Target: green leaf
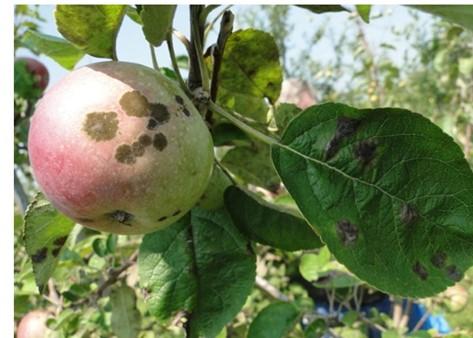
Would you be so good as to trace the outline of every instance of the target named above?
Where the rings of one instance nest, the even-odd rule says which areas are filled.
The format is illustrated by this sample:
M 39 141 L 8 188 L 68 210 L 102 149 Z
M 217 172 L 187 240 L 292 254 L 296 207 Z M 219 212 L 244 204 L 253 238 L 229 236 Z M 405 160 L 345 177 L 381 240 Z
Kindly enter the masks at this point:
M 57 264 L 59 254 L 65 243 L 70 232 L 74 226 L 74 222 L 60 213 L 44 198 L 42 194 L 38 194 L 29 206 L 25 214 L 24 229 L 24 235 L 26 250 L 33 263 L 33 268 L 36 283 L 40 292 L 42 293 Z
M 258 30 L 249 29 L 236 31 L 229 37 L 225 47 L 219 79 L 220 90 L 218 99 L 221 104 L 241 114 L 252 118 L 260 122 L 266 122 L 265 98 L 272 102 L 276 102 L 281 89 L 282 77 L 282 69 L 279 62 L 279 52 L 276 43 L 270 34 Z
M 96 57 L 109 58 L 115 58 L 116 54 L 115 49 L 116 38 L 122 22 L 127 6 L 123 5 L 57 5 L 55 13 L 56 24 L 59 32 L 68 40 L 88 54 Z
M 106 242 L 104 239 L 100 238 L 96 238 L 93 242 L 92 245 L 94 252 L 100 257 L 105 257 L 107 254 L 107 247 Z
M 260 243 L 289 251 L 318 248 L 323 245 L 314 230 L 301 218 L 279 207 L 257 199 L 244 191 L 234 186 L 229 186 L 225 192 L 225 204 L 236 226 L 249 238 Z
M 221 161 L 221 164 L 235 175 L 246 183 L 247 183 L 271 189 L 279 185 L 280 180 L 271 162 L 270 155 L 270 148 L 269 146 L 258 141 L 255 141 L 252 146 L 238 146 L 228 151 Z
M 248 338 L 280 338 L 285 337 L 290 332 L 297 322 L 299 318 L 299 311 L 292 303 L 279 302 L 273 303 L 264 308 L 257 316 L 250 325 L 248 333 Z
M 299 7 L 309 10 L 314 13 L 318 14 L 334 12 L 341 12 L 345 11 L 349 12 L 349 10 L 339 5 L 296 5 Z
M 160 46 L 166 39 L 167 34 L 171 32 L 172 28 L 173 20 L 176 8 L 176 5 L 143 5 L 140 14 L 143 24 L 143 31 L 146 38 L 148 42 L 155 46 Z
M 214 336 L 239 312 L 253 286 L 255 277 L 255 256 L 248 248 L 249 244 L 234 226 L 229 215 L 223 210 L 210 212 L 203 209 L 195 208 L 190 213 L 168 228 L 145 236 L 140 249 L 138 261 L 140 284 L 148 292 L 149 311 L 160 319 L 168 319 L 181 310 L 190 313 L 190 327 L 193 337 L 198 335 Z
M 439 16 L 455 24 L 457 24 L 469 29 L 469 30 L 473 30 L 473 6 L 469 5 L 410 5 L 419 10 L 432 14 Z
M 126 14 L 131 20 L 140 25 L 143 25 L 143 22 L 141 17 L 138 11 L 135 7 L 128 5 L 126 9 Z
M 369 23 L 370 19 L 370 13 L 372 5 L 356 5 L 356 10 L 359 15 L 365 23 Z
M 299 270 L 301 274 L 306 280 L 311 281 L 316 281 L 319 277 L 323 276 L 330 270 L 331 266 L 329 265 L 331 256 L 328 248 L 324 247 L 316 254 L 304 254 L 301 258 L 299 266 Z
M 289 123 L 292 118 L 294 118 L 297 114 L 301 112 L 301 109 L 294 104 L 288 103 L 282 103 L 277 106 L 277 108 L 274 113 L 274 117 L 278 130 L 284 130 Z
M 354 276 L 345 272 L 337 270 L 332 270 L 323 278 L 312 284 L 319 288 L 333 289 L 342 288 L 350 288 L 362 284 L 360 280 Z
M 327 324 L 324 319 L 320 318 L 319 318 L 310 323 L 310 325 L 305 329 L 304 333 L 304 337 L 307 338 L 318 338 L 323 337 L 327 330 L 328 329 Z
M 26 47 L 39 54 L 43 54 L 51 58 L 63 67 L 69 70 L 73 69 L 79 60 L 84 56 L 84 52 L 79 49 L 64 39 L 29 30 L 22 36 L 22 42 Z
M 136 306 L 137 301 L 135 291 L 131 288 L 125 285 L 114 287 L 111 292 L 110 299 L 111 307 L 112 311 L 111 316 L 111 327 L 114 334 L 119 338 L 136 338 L 140 330 L 141 316 Z
M 438 293 L 462 278 L 464 271 L 473 264 L 473 174 L 459 146 L 438 127 L 422 116 L 402 109 L 391 108 L 358 110 L 342 104 L 329 103 L 308 108 L 293 120 L 281 138 L 284 145 L 274 145 L 272 156 L 275 166 L 289 192 L 310 224 L 315 225 L 321 237 L 335 257 L 359 278 L 386 292 L 402 296 L 425 297 Z

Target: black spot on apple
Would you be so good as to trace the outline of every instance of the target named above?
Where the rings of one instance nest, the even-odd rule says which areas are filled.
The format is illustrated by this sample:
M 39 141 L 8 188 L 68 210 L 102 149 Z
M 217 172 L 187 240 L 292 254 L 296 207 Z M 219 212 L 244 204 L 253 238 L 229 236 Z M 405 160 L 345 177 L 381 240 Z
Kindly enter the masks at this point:
M 176 102 L 181 105 L 185 104 L 184 103 L 184 101 L 182 97 L 178 95 L 176 95 L 175 98 Z
M 155 120 L 151 118 L 151 120 L 150 118 L 147 125 L 147 129 L 151 130 L 155 130 L 158 126 L 158 122 Z
M 168 122 L 170 118 L 170 114 L 166 106 L 160 103 L 153 103 L 151 104 L 150 105 L 151 113 L 151 117 L 159 124 L 164 124 Z
M 143 134 L 139 136 L 138 141 L 141 144 L 146 147 L 152 144 L 152 139 L 149 135 L 145 134 Z
M 129 223 L 133 220 L 134 216 L 131 214 L 125 211 L 121 210 L 116 210 L 112 212 L 109 215 L 112 219 L 124 225 L 130 226 L 133 224 Z
M 463 274 L 459 271 L 455 265 L 450 265 L 446 267 L 446 272 L 448 277 L 452 280 L 456 282 L 460 281 L 463 277 Z
M 431 257 L 431 261 L 432 265 L 436 267 L 436 268 L 440 268 L 444 267 L 447 259 L 447 257 L 446 253 L 439 251 L 438 251 Z
M 54 240 L 53 244 L 59 246 L 63 246 L 65 243 L 67 239 L 67 236 L 63 236 L 61 237 L 60 237 Z
M 79 223 L 88 223 L 93 222 L 93 220 L 88 218 L 78 218 L 77 221 L 78 219 Z
M 133 153 L 133 150 L 131 146 L 126 144 L 122 144 L 116 149 L 115 158 L 118 162 L 126 164 L 134 164 L 136 161 L 135 157 Z
M 188 118 L 191 114 L 188 109 L 184 106 L 183 108 L 183 112 Z
M 349 246 L 355 242 L 358 236 L 358 227 L 355 225 L 346 220 L 342 220 L 337 223 L 336 228 L 337 233 L 342 242 L 345 246 Z
M 121 97 L 120 102 L 121 107 L 125 111 L 127 115 L 131 116 L 140 117 L 144 117 L 149 115 L 149 104 L 147 98 L 138 91 L 131 91 L 126 93 Z
M 145 146 L 144 148 L 143 144 L 138 141 L 137 141 L 133 143 L 131 147 L 132 147 L 132 151 L 134 156 L 139 157 L 143 155 L 144 155 L 145 151 Z
M 160 222 L 164 221 L 169 217 L 165 216 L 163 216 L 159 218 L 158 221 Z
M 118 129 L 118 123 L 117 114 L 114 112 L 93 112 L 87 114 L 82 130 L 92 139 L 95 141 L 105 141 L 110 140 L 114 138 Z
M 416 261 L 412 268 L 413 272 L 418 275 L 421 280 L 426 280 L 428 276 L 428 273 L 425 267 L 418 261 Z
M 162 151 L 166 148 L 167 144 L 167 140 L 164 134 L 160 133 L 159 133 L 155 135 L 153 141 L 153 145 L 157 150 Z
M 365 140 L 356 145 L 354 149 L 354 152 L 357 158 L 361 161 L 363 165 L 366 165 L 370 163 L 375 156 L 375 154 L 377 146 L 376 142 L 371 140 Z
M 36 253 L 31 256 L 33 263 L 40 263 L 46 259 L 47 255 L 47 248 L 45 247 L 42 248 L 35 252 Z
M 410 225 L 414 223 L 415 223 L 419 216 L 417 211 L 412 204 L 406 203 L 402 208 L 400 216 L 401 221 L 405 224 Z
M 340 145 L 341 141 L 345 138 L 354 134 L 358 128 L 361 121 L 360 120 L 346 117 L 341 117 L 337 119 L 337 124 L 335 134 L 331 140 L 327 144 L 325 150 L 325 156 L 326 160 L 330 159 L 338 152 Z
M 181 213 L 181 210 L 176 210 L 172 215 L 172 216 L 176 216 Z

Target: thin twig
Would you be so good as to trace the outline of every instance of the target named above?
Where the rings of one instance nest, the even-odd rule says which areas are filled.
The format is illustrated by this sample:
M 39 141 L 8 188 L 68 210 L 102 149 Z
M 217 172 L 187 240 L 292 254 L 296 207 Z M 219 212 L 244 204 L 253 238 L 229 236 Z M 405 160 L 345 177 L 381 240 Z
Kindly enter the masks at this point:
M 189 95 L 191 93 L 189 93 L 186 85 L 183 79 L 178 66 L 176 57 L 173 44 L 172 33 L 169 33 L 166 38 L 166 42 L 168 47 L 168 51 L 170 56 L 173 69 L 176 75 L 178 81 L 182 89 Z
M 156 56 L 154 47 L 150 42 L 149 45 L 150 51 L 153 67 L 154 69 L 159 72 L 160 71 Z
M 412 330 L 411 332 L 414 332 L 420 329 L 423 325 L 430 315 L 430 311 L 426 311 L 421 318 L 416 324 Z
M 408 299 L 407 302 L 406 306 L 404 310 L 400 320 L 398 329 L 407 327 L 408 320 L 409 320 L 412 309 L 413 302 L 412 299 Z
M 256 277 L 256 281 L 255 279 L 256 286 L 267 294 L 276 299 L 280 301 L 287 302 L 289 301 L 289 298 L 274 286 L 265 279 L 263 277 L 257 276 Z
M 15 167 L 14 172 L 14 183 L 15 199 L 21 210 L 22 214 L 24 214 L 28 206 L 29 202 L 28 196 L 24 190 L 23 186 L 17 175 L 17 170 Z

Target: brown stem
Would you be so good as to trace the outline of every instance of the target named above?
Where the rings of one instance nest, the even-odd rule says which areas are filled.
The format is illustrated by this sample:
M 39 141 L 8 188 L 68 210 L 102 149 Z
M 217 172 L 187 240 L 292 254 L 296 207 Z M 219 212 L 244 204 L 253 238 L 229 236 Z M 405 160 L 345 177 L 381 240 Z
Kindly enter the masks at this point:
M 190 5 L 190 23 L 191 27 L 190 46 L 190 64 L 188 80 L 188 85 L 191 91 L 203 86 L 202 85 L 202 80 L 203 82 L 199 60 L 202 55 L 202 45 L 204 30 L 200 22 L 200 15 L 205 6 L 201 5 Z

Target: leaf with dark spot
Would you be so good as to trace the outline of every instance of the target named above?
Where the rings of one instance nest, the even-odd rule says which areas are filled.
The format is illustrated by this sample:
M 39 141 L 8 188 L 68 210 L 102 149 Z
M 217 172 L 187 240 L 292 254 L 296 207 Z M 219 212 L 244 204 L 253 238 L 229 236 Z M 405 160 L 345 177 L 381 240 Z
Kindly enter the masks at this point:
M 337 233 L 341 240 L 343 244 L 347 246 L 353 244 L 356 240 L 358 236 L 358 227 L 355 225 L 346 220 L 342 220 L 338 222 L 337 221 L 336 228 Z
M 441 251 L 437 252 L 432 256 L 431 261 L 434 266 L 438 268 L 440 268 L 444 267 L 445 264 L 447 259 L 447 255 L 443 252 L 439 252 Z
M 355 154 L 356 157 L 365 165 L 369 164 L 372 160 L 374 158 L 377 146 L 375 142 L 371 140 L 365 140 L 356 145 L 354 150 Z
M 44 292 L 44 287 L 51 276 L 58 262 L 57 258 L 63 246 L 67 242 L 67 238 L 75 223 L 60 213 L 44 198 L 42 194 L 38 194 L 29 206 L 25 215 L 24 230 L 24 236 L 27 254 L 31 257 L 33 264 L 33 271 L 35 276 L 35 280 L 40 292 Z M 48 252 L 53 253 L 48 255 Z
M 335 258 L 359 278 L 384 292 L 406 297 L 428 297 L 443 291 L 473 265 L 473 174 L 461 148 L 436 125 L 421 115 L 397 108 L 357 109 L 343 104 L 328 103 L 307 108 L 291 120 L 278 143 L 272 146 L 272 160 L 284 185 L 309 223 L 313 225 Z M 360 165 L 360 158 L 354 155 L 354 148 L 365 142 L 374 142 L 376 146 L 374 158 L 368 166 Z M 337 222 L 343 219 L 358 226 L 358 232 L 355 247 L 346 244 L 347 240 L 340 226 L 336 229 Z M 457 269 L 449 276 L 444 267 L 454 265 Z M 412 273 L 417 261 L 422 267 Z M 428 274 L 428 283 L 422 280 Z M 436 258 L 438 252 L 444 253 Z
M 428 273 L 426 269 L 421 263 L 417 261 L 413 266 L 413 272 L 418 275 L 421 280 L 426 280 L 428 276 Z
M 446 267 L 446 271 L 449 278 L 454 281 L 456 282 L 460 281 L 463 277 L 463 274 L 459 271 L 455 265 L 450 265 Z

